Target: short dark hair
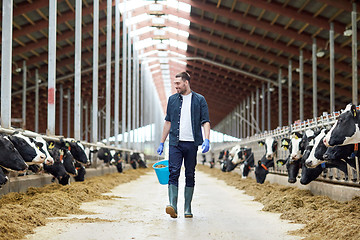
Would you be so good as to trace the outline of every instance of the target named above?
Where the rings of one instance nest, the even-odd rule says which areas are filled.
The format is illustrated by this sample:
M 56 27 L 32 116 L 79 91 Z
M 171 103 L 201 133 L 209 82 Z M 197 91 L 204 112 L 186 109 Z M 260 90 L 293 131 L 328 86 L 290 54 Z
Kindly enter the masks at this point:
M 182 72 L 175 75 L 177 76 L 174 77 L 178 78 L 181 78 L 183 81 L 188 80 L 190 83 L 190 75 L 186 72 Z

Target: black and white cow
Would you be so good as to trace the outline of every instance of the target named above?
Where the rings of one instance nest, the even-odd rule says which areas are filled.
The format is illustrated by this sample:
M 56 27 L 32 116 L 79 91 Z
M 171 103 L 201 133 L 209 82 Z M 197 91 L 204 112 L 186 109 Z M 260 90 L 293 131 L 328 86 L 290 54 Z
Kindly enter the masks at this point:
M 105 148 L 100 148 L 97 153 L 97 156 L 99 159 L 105 161 L 103 162 L 109 164 L 112 159 L 112 156 L 110 150 L 111 149 Z
M 116 151 L 113 155 L 114 164 L 116 167 L 118 172 L 121 173 L 123 172 L 123 168 L 122 163 L 123 162 L 122 155 L 122 151 L 118 150 L 120 151 Z
M 326 146 L 333 146 L 340 145 L 355 144 L 360 142 L 360 111 L 356 109 L 356 106 L 352 104 L 348 104 L 345 109 L 340 115 L 335 123 L 327 134 L 323 141 Z
M 306 159 L 304 156 L 304 165 L 302 168 L 302 175 L 307 176 L 308 181 L 310 180 L 314 180 L 327 168 L 336 168 L 344 172 L 347 177 L 348 172 L 347 171 L 347 165 L 344 161 L 340 161 L 331 163 L 327 162 L 324 161 L 323 156 L 325 153 L 327 149 L 323 142 L 323 138 L 325 137 L 327 129 L 322 129 L 316 136 L 314 140 L 314 145 L 308 155 Z M 317 164 L 313 164 L 314 162 L 319 163 Z
M 0 136 L 0 166 L 6 169 L 16 171 L 23 171 L 27 169 L 28 167 L 23 158 L 17 149 L 7 136 L 1 135 Z
M 285 150 L 289 150 L 289 154 L 288 158 L 284 161 L 285 160 L 277 160 L 277 164 L 284 165 L 285 163 L 288 173 L 288 182 L 290 183 L 294 183 L 296 182 L 299 171 L 302 165 L 302 160 L 304 152 L 310 141 L 314 136 L 314 132 L 311 130 L 307 130 L 303 134 L 296 132 L 292 134 L 290 139 L 284 137 L 281 141 L 281 147 L 285 149 Z
M 131 153 L 130 158 L 130 164 L 135 170 L 137 167 L 137 163 L 139 168 L 147 168 L 144 158 L 144 155 L 142 153 L 135 152 Z
M 35 138 L 36 144 L 39 148 L 40 151 L 46 155 L 46 160 L 45 158 L 44 164 L 51 165 L 54 163 L 54 159 L 51 156 L 48 151 L 48 144 L 42 137 L 38 136 Z
M 274 159 L 273 159 L 276 154 L 277 150 L 277 141 L 272 137 L 267 137 L 265 141 L 261 141 L 257 142 L 261 145 L 265 145 L 265 153 L 261 160 L 258 161 L 256 166 L 255 167 L 255 174 L 257 183 L 263 184 L 265 180 L 268 173 L 268 168 L 275 166 L 274 165 Z
M 245 148 L 241 150 L 241 154 L 240 159 L 242 159 L 242 161 L 240 167 L 240 168 L 242 172 L 242 177 L 245 178 L 247 177 L 252 167 L 254 167 L 254 155 L 251 149 L 252 148 Z
M 80 141 L 77 141 L 71 138 L 67 138 L 65 139 L 61 139 L 65 144 L 65 145 L 71 153 L 76 161 L 80 162 L 78 163 L 89 165 L 90 163 L 88 157 L 85 152 L 85 148 L 84 147 Z
M 226 171 L 228 165 L 229 157 L 229 150 L 224 150 L 220 151 L 219 155 L 218 160 L 220 164 L 220 168 L 223 172 L 227 172 Z
M 239 164 L 241 160 L 241 156 L 238 156 L 242 154 L 240 145 L 235 145 L 229 152 L 229 157 L 225 160 L 227 161 L 225 165 L 226 165 L 226 172 L 229 172 L 235 169 Z
M 12 135 L 7 136 L 7 137 L 13 144 L 20 154 L 24 160 L 28 165 L 33 164 L 43 164 L 46 159 L 46 155 L 40 151 L 38 146 L 37 146 L 35 141 L 31 138 L 23 135 L 20 133 L 16 132 Z

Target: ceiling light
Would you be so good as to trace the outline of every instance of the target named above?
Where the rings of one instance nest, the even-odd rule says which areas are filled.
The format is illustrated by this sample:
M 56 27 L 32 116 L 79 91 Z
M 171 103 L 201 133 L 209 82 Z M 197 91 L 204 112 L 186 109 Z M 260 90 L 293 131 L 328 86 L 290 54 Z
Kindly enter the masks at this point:
M 348 37 L 352 35 L 352 29 L 350 28 L 348 29 L 346 29 L 343 33 L 343 35 Z
M 299 73 L 301 71 L 299 70 L 301 69 L 297 68 L 294 70 Z
M 269 89 L 270 92 L 273 92 L 274 90 L 273 86 L 272 88 L 271 86 Z
M 15 72 L 16 71 L 18 73 L 22 71 L 22 69 L 20 68 L 16 68 Z
M 281 81 L 282 84 L 286 83 L 286 79 L 284 77 Z
M 316 56 L 320 58 L 324 57 L 325 53 L 325 51 L 323 50 L 319 50 L 316 54 Z

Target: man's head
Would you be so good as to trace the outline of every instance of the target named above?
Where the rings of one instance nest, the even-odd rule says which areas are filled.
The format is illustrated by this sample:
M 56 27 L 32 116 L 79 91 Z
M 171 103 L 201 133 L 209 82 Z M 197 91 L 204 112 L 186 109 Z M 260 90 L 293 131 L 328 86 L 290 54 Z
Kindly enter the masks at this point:
M 176 74 L 174 82 L 177 93 L 182 94 L 186 94 L 190 93 L 190 75 L 186 72 L 181 72 L 181 73 Z

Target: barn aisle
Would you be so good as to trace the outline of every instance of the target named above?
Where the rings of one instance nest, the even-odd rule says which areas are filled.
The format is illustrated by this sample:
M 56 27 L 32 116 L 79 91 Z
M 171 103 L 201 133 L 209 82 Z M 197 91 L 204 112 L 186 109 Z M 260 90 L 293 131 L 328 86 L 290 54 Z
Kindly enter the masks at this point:
M 264 212 L 260 211 L 262 207 L 260 203 L 252 201 L 251 197 L 217 179 L 213 178 L 202 172 L 197 171 L 195 192 L 192 204 L 194 219 L 184 219 L 183 214 L 183 196 L 184 172 L 181 173 L 178 208 L 179 216 L 176 220 L 171 218 L 165 213 L 165 207 L 167 203 L 167 186 L 158 184 L 154 171 L 152 171 L 132 182 L 120 185 L 107 195 L 114 195 L 119 197 L 112 200 L 104 200 L 82 204 L 82 209 L 97 214 L 81 215 L 74 215 L 64 218 L 57 218 L 43 227 L 36 228 L 36 234 L 28 235 L 26 239 L 92 239 L 228 239 L 300 239 L 300 237 L 290 236 L 286 232 L 301 227 L 300 225 L 287 223 L 279 218 L 279 214 Z

